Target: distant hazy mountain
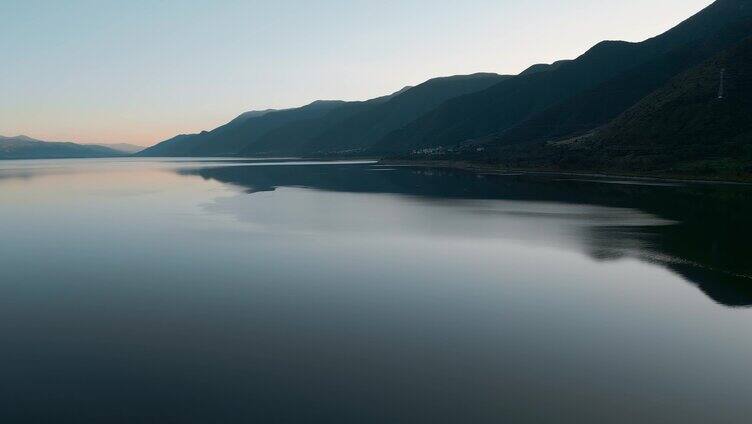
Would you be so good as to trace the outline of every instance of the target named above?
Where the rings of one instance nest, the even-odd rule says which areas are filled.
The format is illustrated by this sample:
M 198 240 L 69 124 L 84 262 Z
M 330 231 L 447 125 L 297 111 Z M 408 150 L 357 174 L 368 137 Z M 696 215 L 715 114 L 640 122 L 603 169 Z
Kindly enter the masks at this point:
M 8 137 L 0 136 L 0 159 L 29 159 L 74 158 L 116 157 L 125 155 L 122 152 L 106 147 L 95 145 L 85 145 L 67 142 L 50 142 L 37 140 L 26 136 L 22 136 Z
M 88 145 L 105 147 L 111 149 L 124 153 L 129 154 L 134 154 L 141 151 L 146 148 L 143 146 L 125 143 L 106 144 L 98 143 L 94 144 L 88 144 Z
M 255 118 L 260 117 L 272 112 L 278 111 L 274 109 L 266 109 L 268 110 L 254 111 L 250 111 L 243 113 L 230 122 L 238 123 L 250 118 Z

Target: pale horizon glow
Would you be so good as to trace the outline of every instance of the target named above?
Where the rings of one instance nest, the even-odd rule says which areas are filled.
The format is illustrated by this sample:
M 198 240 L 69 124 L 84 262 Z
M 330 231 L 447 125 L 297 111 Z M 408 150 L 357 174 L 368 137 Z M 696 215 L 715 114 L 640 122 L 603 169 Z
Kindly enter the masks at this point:
M 469 0 L 461 3 L 444 0 L 351 0 L 205 1 L 201 0 L 156 2 L 139 0 L 127 2 L 80 0 L 57 2 L 33 0 L 9 0 L 0 5 L 3 23 L 0 27 L 0 52 L 6 61 L 0 69 L 0 135 L 13 136 L 22 134 L 42 140 L 90 143 L 130 143 L 148 146 L 181 133 L 194 133 L 220 126 L 245 111 L 300 106 L 319 99 L 362 100 L 377 97 L 440 76 L 486 72 L 514 75 L 531 65 L 576 57 L 601 40 L 641 41 L 664 32 L 713 2 L 709 0 L 532 0 L 524 2 L 508 0 Z

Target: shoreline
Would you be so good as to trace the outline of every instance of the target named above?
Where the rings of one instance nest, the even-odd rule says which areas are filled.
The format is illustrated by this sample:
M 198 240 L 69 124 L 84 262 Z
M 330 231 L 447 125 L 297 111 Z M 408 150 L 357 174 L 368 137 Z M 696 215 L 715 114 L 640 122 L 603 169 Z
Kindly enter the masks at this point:
M 404 166 L 425 167 L 454 169 L 487 174 L 505 174 L 516 173 L 526 175 L 574 176 L 604 178 L 620 178 L 634 180 L 693 183 L 704 184 L 747 185 L 752 185 L 752 176 L 748 179 L 737 179 L 721 178 L 715 179 L 704 176 L 693 177 L 659 173 L 653 174 L 610 173 L 601 171 L 568 171 L 540 168 L 511 168 L 498 165 L 485 164 L 472 162 L 439 160 L 435 161 L 425 160 L 399 160 L 383 159 L 376 162 L 381 165 Z
M 0 162 L 14 162 L 52 160 L 64 160 L 129 159 L 142 160 L 147 159 L 160 160 L 173 160 L 177 159 L 192 160 L 212 160 L 226 162 L 240 162 L 248 160 L 271 161 L 279 160 L 290 161 L 316 161 L 336 163 L 343 161 L 355 161 L 372 162 L 377 165 L 454 169 L 477 173 L 502 175 L 507 174 L 560 176 L 602 178 L 619 178 L 637 181 L 651 181 L 708 184 L 740 185 L 747 186 L 752 185 L 752 175 L 739 179 L 725 177 L 691 176 L 663 173 L 641 174 L 633 173 L 609 172 L 591 170 L 567 171 L 549 168 L 516 168 L 499 165 L 465 161 L 437 160 L 384 159 L 376 157 L 333 157 L 329 156 L 319 157 L 238 157 L 234 156 L 220 157 L 187 157 L 126 155 L 126 156 L 80 157 L 42 158 L 1 158 Z

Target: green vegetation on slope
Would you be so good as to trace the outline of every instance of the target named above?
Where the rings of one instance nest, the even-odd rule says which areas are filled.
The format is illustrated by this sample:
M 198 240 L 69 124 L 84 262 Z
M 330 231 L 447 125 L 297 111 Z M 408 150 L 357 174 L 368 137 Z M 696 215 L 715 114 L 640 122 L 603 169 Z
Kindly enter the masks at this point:
M 709 60 L 681 74 L 606 125 L 585 135 L 556 141 L 510 145 L 499 145 L 474 154 L 474 159 L 519 168 L 542 168 L 562 170 L 592 170 L 596 171 L 715 178 L 748 179 L 752 176 L 752 36 Z M 464 156 L 469 158 L 471 153 L 465 152 Z
M 752 0 L 718 0 L 701 12 L 660 36 L 638 43 L 607 41 L 600 43 L 575 60 L 518 76 L 495 85 L 486 90 L 449 100 L 435 110 L 388 136 L 373 148 L 374 153 L 401 154 L 415 150 L 456 148 L 462 144 L 484 139 L 502 133 L 571 98 L 581 95 L 629 72 L 676 50 L 713 37 L 718 33 L 747 19 L 752 16 Z M 575 119 L 566 131 L 582 130 L 582 124 L 598 124 L 599 120 L 611 118 L 651 91 L 651 84 L 642 84 L 642 88 L 613 102 L 614 108 L 590 121 L 589 111 L 583 114 L 583 119 Z M 545 125 L 568 120 L 569 109 L 564 108 L 547 115 Z M 605 89 L 615 92 L 629 87 L 613 86 Z M 653 71 L 660 71 L 662 66 L 656 66 Z

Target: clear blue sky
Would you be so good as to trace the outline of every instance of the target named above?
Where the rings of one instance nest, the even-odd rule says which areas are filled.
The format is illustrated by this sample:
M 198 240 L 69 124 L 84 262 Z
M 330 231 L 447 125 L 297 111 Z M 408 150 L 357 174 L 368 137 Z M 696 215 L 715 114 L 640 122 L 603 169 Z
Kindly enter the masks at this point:
M 130 142 L 147 146 L 176 134 L 211 129 L 246 110 L 298 106 L 317 99 L 364 99 L 379 96 L 436 76 L 480 72 L 517 73 L 531 64 L 575 57 L 603 38 L 636 41 L 657 35 L 710 4 L 712 0 L 449 0 L 339 0 L 211 1 L 3 0 L 0 4 L 0 55 L 0 135 L 24 134 L 43 139 L 88 142 Z

